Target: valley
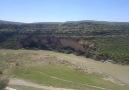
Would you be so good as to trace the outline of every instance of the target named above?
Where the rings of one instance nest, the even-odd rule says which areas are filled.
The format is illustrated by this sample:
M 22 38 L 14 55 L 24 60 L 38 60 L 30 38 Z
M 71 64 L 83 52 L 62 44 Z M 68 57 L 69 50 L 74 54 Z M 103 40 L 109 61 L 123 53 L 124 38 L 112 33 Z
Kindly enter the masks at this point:
M 129 31 L 129 22 L 117 22 L 89 21 L 85 20 L 87 21 L 82 21 L 56 22 L 29 23 L 23 23 L 4 21 L 0 21 L 0 83 L 2 88 L 6 86 L 19 90 L 38 90 L 42 89 L 49 90 L 92 90 L 129 90 L 129 78 L 128 80 L 129 72 L 129 35 L 128 37 Z

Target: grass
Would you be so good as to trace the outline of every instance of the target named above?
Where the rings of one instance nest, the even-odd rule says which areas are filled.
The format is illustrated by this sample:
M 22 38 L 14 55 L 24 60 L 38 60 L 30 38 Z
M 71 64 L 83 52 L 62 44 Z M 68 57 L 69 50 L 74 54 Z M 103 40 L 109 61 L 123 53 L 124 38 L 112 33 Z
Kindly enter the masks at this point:
M 33 66 L 29 67 L 19 68 L 14 69 L 13 74 L 15 74 L 17 77 L 22 78 L 26 80 L 28 80 L 42 85 L 42 84 L 44 85 L 57 87 L 68 88 L 72 88 L 78 90 L 102 90 L 104 89 L 96 88 L 97 87 L 108 88 L 108 89 L 115 90 L 126 90 L 129 88 L 126 86 L 121 86 L 108 81 L 103 80 L 100 76 L 97 76 L 93 74 L 90 74 L 79 71 L 77 71 L 73 69 L 67 67 L 54 65 L 46 65 L 42 66 Z M 97 86 L 95 87 L 93 86 Z
M 12 68 L 14 69 L 12 73 L 13 74 L 20 78 L 31 81 L 35 83 L 37 83 L 43 85 L 58 87 L 67 88 L 72 88 L 78 90 L 102 90 L 99 88 L 91 87 L 94 86 L 105 88 L 108 88 L 112 90 L 128 90 L 129 88 L 128 86 L 120 86 L 116 84 L 112 83 L 108 81 L 103 80 L 101 77 L 93 74 L 90 74 L 79 71 L 63 66 L 48 65 L 40 66 L 33 66 L 31 65 L 27 67 L 23 65 L 23 66 L 21 65 L 20 67 Z M 42 55 L 49 55 L 50 53 L 54 55 L 56 55 L 52 53 L 47 51 L 39 51 L 29 50 L 31 51 L 25 50 L 1 50 L 0 53 L 0 66 L 3 68 L 9 68 L 9 62 L 12 61 L 20 63 L 20 64 L 24 62 L 25 61 L 29 61 L 30 63 L 34 60 L 31 60 L 30 56 L 35 55 L 37 56 L 37 54 Z M 20 90 L 30 90 L 23 87 L 20 87 L 24 89 L 17 89 Z M 91 85 L 93 86 L 88 86 Z M 26 64 L 25 62 L 24 64 Z

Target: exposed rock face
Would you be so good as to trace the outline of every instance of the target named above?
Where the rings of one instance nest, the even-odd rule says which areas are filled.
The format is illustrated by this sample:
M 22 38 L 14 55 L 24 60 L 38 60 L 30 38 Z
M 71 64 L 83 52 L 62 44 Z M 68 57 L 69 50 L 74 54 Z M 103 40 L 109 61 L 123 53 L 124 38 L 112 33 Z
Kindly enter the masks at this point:
M 68 48 L 67 47 L 74 49 L 76 51 L 80 51 L 85 52 L 87 48 L 85 47 L 87 46 L 79 43 L 81 40 L 82 39 L 68 38 L 63 38 L 59 37 L 61 38 L 57 37 L 38 37 L 34 36 L 32 37 L 27 37 L 21 40 L 21 45 L 25 48 L 34 48 L 45 49 L 49 49 L 47 50 L 52 49 Z
M 88 58 L 93 58 L 97 60 L 101 60 L 105 59 L 104 60 L 108 58 L 103 55 L 96 56 L 96 49 L 97 47 L 94 42 L 90 42 L 87 40 L 80 38 L 79 39 L 75 38 L 58 37 L 45 37 L 33 36 L 29 37 L 29 36 L 25 38 L 24 37 L 21 41 L 21 44 L 23 48 L 32 49 L 32 48 L 35 49 L 51 50 L 67 49 L 68 50 L 72 49 L 72 50 L 80 55 L 82 55 L 82 54 L 86 56 Z
M 65 38 L 61 38 L 60 41 L 61 45 L 63 48 L 68 47 L 72 48 L 77 51 L 80 51 L 85 52 L 86 49 L 85 46 L 79 43 L 80 40 L 72 39 Z

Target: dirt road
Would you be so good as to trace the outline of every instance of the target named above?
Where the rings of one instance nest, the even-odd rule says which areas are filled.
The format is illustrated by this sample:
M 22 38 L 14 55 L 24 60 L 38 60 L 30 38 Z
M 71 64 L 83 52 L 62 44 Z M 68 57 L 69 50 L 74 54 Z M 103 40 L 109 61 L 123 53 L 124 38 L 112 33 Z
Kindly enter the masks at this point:
M 30 82 L 20 79 L 10 79 L 9 83 L 7 84 L 12 85 L 16 85 L 25 86 L 29 87 L 42 89 L 45 90 L 72 90 L 74 89 L 69 89 L 61 88 L 57 88 L 50 86 L 50 87 L 42 85 L 40 85 Z

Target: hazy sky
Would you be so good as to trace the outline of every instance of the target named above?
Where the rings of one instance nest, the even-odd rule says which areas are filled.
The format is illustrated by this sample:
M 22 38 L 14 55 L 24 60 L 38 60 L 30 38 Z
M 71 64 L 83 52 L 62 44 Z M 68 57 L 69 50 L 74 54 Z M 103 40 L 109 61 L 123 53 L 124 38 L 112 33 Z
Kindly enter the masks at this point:
M 129 22 L 129 0 L 0 0 L 0 20 L 16 21 L 21 22 L 57 22 L 70 21 L 87 20 L 91 20 L 108 21 L 114 21 Z

